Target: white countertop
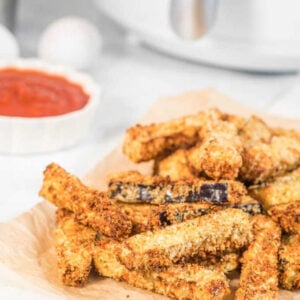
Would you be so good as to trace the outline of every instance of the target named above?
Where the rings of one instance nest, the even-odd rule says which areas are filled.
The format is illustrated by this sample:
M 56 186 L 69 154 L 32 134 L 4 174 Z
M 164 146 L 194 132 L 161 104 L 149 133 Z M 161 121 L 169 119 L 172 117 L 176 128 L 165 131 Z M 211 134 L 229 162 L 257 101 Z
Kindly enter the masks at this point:
M 163 95 L 172 95 L 189 90 L 197 90 L 207 86 L 216 88 L 240 102 L 277 115 L 300 118 L 300 79 L 297 74 L 283 75 L 274 75 L 237 72 L 200 65 L 171 58 L 140 45 L 137 39 L 133 36 L 127 35 L 103 16 L 98 15 L 97 11 L 91 6 L 88 10 L 84 9 L 85 1 L 75 0 L 49 1 L 39 5 L 39 1 L 29 0 L 20 1 L 19 21 L 17 33 L 25 56 L 34 56 L 38 37 L 41 31 L 50 20 L 66 15 L 75 14 L 88 17 L 98 24 L 104 39 L 104 49 L 94 67 L 90 72 L 103 88 L 103 98 L 92 126 L 86 138 L 76 147 L 59 152 L 32 156 L 16 156 L 0 155 L 0 178 L 1 186 L 0 209 L 0 221 L 6 221 L 27 210 L 41 200 L 37 195 L 41 182 L 43 169 L 49 163 L 54 161 L 60 164 L 68 170 L 80 176 L 84 174 L 99 160 L 112 149 L 126 128 L 138 120 L 156 98 Z M 31 293 L 11 288 L 11 283 L 0 283 L 0 299 L 18 299 L 22 295 L 23 299 L 47 299 L 37 295 L 33 297 Z M 63 5 L 57 13 L 54 3 Z M 72 2 L 72 7 L 67 6 Z

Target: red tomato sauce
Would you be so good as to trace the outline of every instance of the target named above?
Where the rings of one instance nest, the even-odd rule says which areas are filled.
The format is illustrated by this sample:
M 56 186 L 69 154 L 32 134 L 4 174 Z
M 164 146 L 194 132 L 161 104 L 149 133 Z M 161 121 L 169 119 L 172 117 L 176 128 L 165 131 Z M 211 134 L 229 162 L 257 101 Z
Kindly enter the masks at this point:
M 21 70 L 10 68 L 0 70 L 0 115 L 5 116 L 32 117 L 43 117 L 60 115 L 79 110 L 85 106 L 89 102 L 89 97 L 79 85 L 69 82 L 66 78 L 33 70 Z

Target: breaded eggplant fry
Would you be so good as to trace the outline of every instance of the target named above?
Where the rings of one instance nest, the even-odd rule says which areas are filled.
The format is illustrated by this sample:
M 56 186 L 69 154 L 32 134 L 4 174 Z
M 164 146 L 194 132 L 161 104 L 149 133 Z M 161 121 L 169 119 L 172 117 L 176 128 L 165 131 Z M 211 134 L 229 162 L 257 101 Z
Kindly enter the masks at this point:
M 131 285 L 164 295 L 173 298 L 181 300 L 191 299 L 192 300 L 210 300 L 224 299 L 225 296 L 230 293 L 228 281 L 222 272 L 218 270 L 211 270 L 195 264 L 188 264 L 184 266 L 176 265 L 170 267 L 166 269 L 147 270 L 130 271 L 117 260 L 115 256 L 116 251 L 119 246 L 117 242 L 107 239 L 101 239 L 96 245 L 94 253 L 94 261 L 95 267 L 99 275 L 115 279 L 120 281 L 124 281 Z
M 123 241 L 119 248 L 118 255 L 118 259 L 129 269 L 143 269 L 169 266 L 178 262 L 183 262 L 192 257 L 202 253 L 215 254 L 225 252 L 233 252 L 248 245 L 252 238 L 252 228 L 249 215 L 237 209 L 227 209 L 178 224 L 168 226 L 160 230 L 152 232 L 150 231 L 133 236 Z
M 174 224 L 176 224 L 208 214 L 213 213 L 220 210 L 228 208 L 236 208 L 241 210 L 252 215 L 261 214 L 263 210 L 261 204 L 257 201 L 247 196 L 242 197 L 240 202 L 232 205 L 215 205 L 207 203 L 190 203 L 170 204 L 160 205 L 153 208 L 148 216 L 148 230 L 158 230 L 163 227 Z
M 300 166 L 300 140 L 291 137 L 279 136 L 272 136 L 270 143 L 258 142 L 245 147 L 243 154 L 243 165 L 240 171 L 240 180 L 249 184 L 255 184 L 272 180 L 276 177 L 284 174 L 295 169 Z
M 199 179 L 189 179 L 177 181 L 171 181 L 168 177 L 156 176 L 144 176 L 134 170 L 129 172 L 115 174 L 109 177 L 108 182 L 108 195 L 111 199 L 115 199 L 120 201 L 132 203 L 137 202 L 144 202 L 152 204 L 156 204 L 190 202 L 205 202 L 222 204 L 229 203 L 231 204 L 239 202 L 240 198 L 248 192 L 242 183 L 236 181 L 222 180 L 217 182 L 211 181 L 206 181 Z
M 278 223 L 285 232 L 290 233 L 300 233 L 300 200 L 290 203 L 286 204 L 282 204 L 276 205 L 272 207 L 268 210 L 268 213 L 274 221 Z
M 275 178 L 274 182 L 264 183 L 257 186 L 253 186 L 249 188 L 249 194 L 254 198 L 258 200 L 263 203 L 265 209 L 269 209 L 271 206 L 280 204 L 285 203 L 290 203 L 300 199 L 300 168 L 293 171 L 282 176 Z
M 86 282 L 91 269 L 93 248 L 96 237 L 96 232 L 92 229 L 84 226 L 76 222 L 73 214 L 68 211 L 59 209 L 57 215 L 57 226 L 54 232 L 59 274 L 61 280 L 64 285 L 71 286 L 82 286 Z
M 300 232 L 297 234 L 283 237 L 281 245 L 279 252 L 280 279 L 280 283 L 283 288 L 289 290 L 296 289 L 300 288 Z
M 215 205 L 208 203 L 184 203 L 166 204 L 155 206 L 149 204 L 127 203 L 116 201 L 114 202 L 120 209 L 131 221 L 133 225 L 132 233 L 136 234 L 150 230 L 158 230 L 166 226 L 179 223 L 227 208 L 236 208 L 252 215 L 261 214 L 263 211 L 261 203 L 248 196 L 243 196 L 240 201 L 241 202 L 232 205 L 228 204 L 222 205 Z
M 278 292 L 278 274 L 277 265 L 278 259 L 277 259 L 281 236 L 281 231 L 278 225 L 266 216 L 254 216 L 252 220 L 254 227 L 254 240 L 246 252 L 244 252 L 241 262 L 242 262 L 242 269 L 240 279 L 240 286 L 237 291 L 235 296 L 235 300 L 251 300 L 255 299 L 260 300 L 276 300 Z
M 210 131 L 205 133 L 202 141 L 188 151 L 187 156 L 188 162 L 193 169 L 195 173 L 200 174 L 203 172 L 207 176 L 215 180 L 224 179 L 235 179 L 238 175 L 239 170 L 243 163 L 241 153 L 243 149 L 241 141 L 239 137 L 237 128 L 232 124 L 228 122 L 220 121 Z
M 46 199 L 60 208 L 65 208 L 73 212 L 77 220 L 84 225 L 90 226 L 96 231 L 108 236 L 118 239 L 122 237 L 127 237 L 131 233 L 132 225 L 131 221 L 123 214 L 120 211 L 107 197 L 106 194 L 89 188 L 82 184 L 78 178 L 68 173 L 62 168 L 56 164 L 52 163 L 46 169 L 44 173 L 44 179 L 42 187 L 39 194 Z
M 263 142 L 267 143 L 271 140 L 272 134 L 272 129 L 261 119 L 256 116 L 252 116 L 248 119 L 247 119 L 243 126 L 239 128 L 239 135 L 243 142 L 243 143 L 247 145 L 252 144 L 258 142 Z
M 207 123 L 220 118 L 221 114 L 217 109 L 212 109 L 205 112 L 200 112 L 197 114 L 177 119 L 175 119 L 162 123 L 147 125 L 137 125 L 128 129 L 125 138 L 123 146 L 123 151 L 132 161 L 137 162 L 149 161 L 150 160 L 164 155 L 179 148 L 183 148 L 194 145 L 198 140 L 198 135 L 199 129 L 207 124 Z
M 187 178 L 187 179 L 191 178 L 195 178 L 197 177 L 193 174 L 192 170 L 189 165 L 187 158 L 187 151 L 184 149 L 178 149 L 173 153 L 166 157 L 155 162 L 155 175 L 165 176 L 169 176 L 171 180 L 178 180 Z

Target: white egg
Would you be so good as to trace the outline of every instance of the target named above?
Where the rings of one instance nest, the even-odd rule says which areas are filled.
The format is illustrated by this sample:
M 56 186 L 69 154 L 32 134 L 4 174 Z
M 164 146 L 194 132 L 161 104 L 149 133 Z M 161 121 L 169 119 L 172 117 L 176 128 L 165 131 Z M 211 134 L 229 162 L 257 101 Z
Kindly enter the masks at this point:
M 38 51 L 38 55 L 40 58 L 53 63 L 71 66 L 78 69 L 85 69 L 90 67 L 97 58 L 100 52 L 102 44 L 102 40 L 99 32 L 96 27 L 90 22 L 84 19 L 76 17 L 65 17 L 50 24 L 43 33 L 39 42 Z
M 19 55 L 19 46 L 15 37 L 6 27 L 0 24 L 0 59 L 7 60 L 16 59 Z

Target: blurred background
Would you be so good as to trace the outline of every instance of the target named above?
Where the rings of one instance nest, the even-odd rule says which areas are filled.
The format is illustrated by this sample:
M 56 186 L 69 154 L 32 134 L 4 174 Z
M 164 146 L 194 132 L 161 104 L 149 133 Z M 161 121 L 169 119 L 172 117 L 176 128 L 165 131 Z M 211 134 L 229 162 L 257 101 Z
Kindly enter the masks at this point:
M 89 131 L 80 144 L 72 148 L 47 154 L 22 156 L 0 155 L 0 179 L 3 195 L 0 205 L 0 220 L 6 220 L 29 208 L 38 201 L 37 190 L 40 184 L 42 169 L 51 161 L 56 161 L 72 172 L 83 175 L 98 161 L 116 145 L 127 127 L 137 122 L 154 101 L 161 96 L 174 95 L 189 90 L 197 90 L 208 86 L 213 87 L 244 104 L 271 113 L 292 118 L 300 118 L 299 98 L 300 92 L 298 70 L 300 66 L 300 27 L 297 8 L 300 2 L 292 0 L 283 2 L 278 0 L 248 1 L 226 0 L 219 1 L 139 0 L 124 1 L 120 0 L 50 0 L 17 0 L 14 33 L 19 44 L 21 57 L 37 57 L 41 38 L 51 23 L 69 16 L 75 16 L 83 18 L 96 26 L 102 45 L 90 65 L 83 70 L 90 74 L 101 87 L 102 94 L 97 112 Z

